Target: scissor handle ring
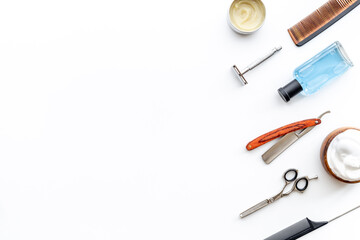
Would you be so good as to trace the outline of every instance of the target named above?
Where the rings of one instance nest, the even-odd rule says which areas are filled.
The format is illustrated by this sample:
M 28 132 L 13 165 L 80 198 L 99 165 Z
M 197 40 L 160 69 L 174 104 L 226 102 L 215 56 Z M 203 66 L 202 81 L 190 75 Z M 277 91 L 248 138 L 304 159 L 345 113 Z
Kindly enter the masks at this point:
M 301 192 L 305 191 L 307 189 L 309 180 L 308 179 L 307 177 L 303 177 L 298 179 L 297 179 L 295 183 L 295 186 L 298 191 Z M 299 187 L 298 185 L 301 181 L 305 181 L 305 185 L 303 187 Z
M 285 181 L 290 182 L 292 182 L 297 178 L 298 174 L 298 170 L 296 169 L 290 169 L 285 172 L 283 178 L 284 176 Z M 294 174 L 293 177 L 289 178 L 289 176 L 287 176 L 291 173 Z

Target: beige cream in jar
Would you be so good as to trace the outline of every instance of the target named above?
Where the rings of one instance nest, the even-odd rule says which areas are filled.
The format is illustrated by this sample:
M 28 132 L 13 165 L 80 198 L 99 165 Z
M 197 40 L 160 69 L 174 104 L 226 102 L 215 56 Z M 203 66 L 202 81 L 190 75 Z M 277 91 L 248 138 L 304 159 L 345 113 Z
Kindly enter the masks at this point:
M 228 17 L 229 24 L 232 29 L 238 33 L 247 34 L 251 33 L 259 29 L 263 24 L 265 19 L 266 13 L 265 7 L 261 0 L 234 0 L 230 7 Z

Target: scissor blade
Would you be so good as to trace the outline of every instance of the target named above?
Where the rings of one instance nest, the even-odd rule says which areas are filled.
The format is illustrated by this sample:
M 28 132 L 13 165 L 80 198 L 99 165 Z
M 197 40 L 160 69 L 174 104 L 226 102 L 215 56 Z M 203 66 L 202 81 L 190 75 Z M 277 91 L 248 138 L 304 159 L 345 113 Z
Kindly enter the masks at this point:
M 262 158 L 266 164 L 269 164 L 277 157 L 295 142 L 300 138 L 295 132 L 291 132 L 293 133 L 289 133 L 282 138 L 268 150 L 262 155 Z
M 267 199 L 259 203 L 245 211 L 240 214 L 240 218 L 243 218 L 253 213 L 270 204 L 271 202 L 270 203 L 269 199 Z

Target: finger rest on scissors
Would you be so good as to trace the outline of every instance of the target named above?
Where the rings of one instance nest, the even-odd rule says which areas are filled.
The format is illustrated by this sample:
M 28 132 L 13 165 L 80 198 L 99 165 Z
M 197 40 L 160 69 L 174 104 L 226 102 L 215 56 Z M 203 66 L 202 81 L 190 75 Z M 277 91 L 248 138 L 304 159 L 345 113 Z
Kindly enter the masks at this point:
M 314 178 L 309 178 L 306 176 L 307 177 L 302 177 L 296 180 L 294 184 L 295 184 L 295 186 L 296 190 L 302 193 L 303 192 L 307 189 L 309 182 L 310 181 L 315 179 L 319 179 L 318 178 L 316 175 Z

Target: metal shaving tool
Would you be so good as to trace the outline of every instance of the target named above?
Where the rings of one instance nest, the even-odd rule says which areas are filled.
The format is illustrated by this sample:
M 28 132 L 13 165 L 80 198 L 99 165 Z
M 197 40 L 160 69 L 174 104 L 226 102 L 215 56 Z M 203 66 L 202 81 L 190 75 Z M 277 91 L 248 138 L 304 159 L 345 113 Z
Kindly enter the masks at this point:
M 262 158 L 266 164 L 270 164 L 271 162 L 288 148 L 294 143 L 306 134 L 310 132 L 315 126 L 311 126 L 313 127 L 308 127 L 304 129 L 294 132 L 289 133 L 287 134 L 283 137 L 275 144 L 268 150 L 262 155 Z M 326 111 L 319 116 L 318 119 L 320 119 L 326 114 L 330 113 L 330 111 Z
M 281 50 L 283 48 L 280 46 L 273 48 L 270 53 L 269 53 L 263 57 L 257 60 L 251 64 L 242 71 L 241 72 L 235 64 L 232 68 L 234 72 L 240 81 L 245 85 L 248 83 L 244 76 L 244 74 L 248 72 L 256 67 L 271 57 L 277 52 Z

